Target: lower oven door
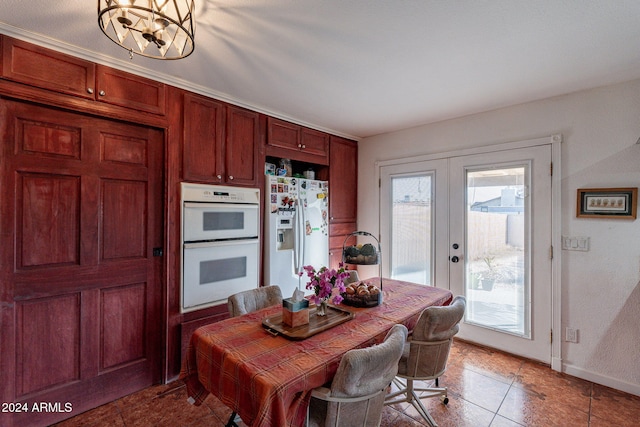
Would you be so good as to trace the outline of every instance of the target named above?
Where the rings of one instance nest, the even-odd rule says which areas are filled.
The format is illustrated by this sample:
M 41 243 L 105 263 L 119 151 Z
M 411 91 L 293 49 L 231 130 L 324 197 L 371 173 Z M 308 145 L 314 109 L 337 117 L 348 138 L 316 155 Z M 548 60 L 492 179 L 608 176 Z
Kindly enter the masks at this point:
M 181 300 L 182 304 L 182 312 L 186 312 L 226 303 L 229 296 L 238 292 L 258 287 L 259 257 L 259 239 L 254 239 L 216 242 L 185 243 L 183 251 L 183 264 L 182 275 L 183 279 Z

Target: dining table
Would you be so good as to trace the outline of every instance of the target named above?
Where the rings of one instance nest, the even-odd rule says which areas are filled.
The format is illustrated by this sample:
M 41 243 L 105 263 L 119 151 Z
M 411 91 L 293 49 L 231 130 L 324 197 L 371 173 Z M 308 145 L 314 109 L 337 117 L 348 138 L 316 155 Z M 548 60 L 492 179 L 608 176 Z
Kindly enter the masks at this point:
M 335 306 L 354 314 L 349 320 L 304 339 L 292 339 L 281 334 L 275 334 L 263 325 L 263 321 L 281 313 L 283 306 L 277 305 L 200 327 L 192 334 L 181 369 L 180 378 L 185 383 L 190 404 L 201 405 L 210 392 L 240 416 L 244 423 L 252 427 L 296 427 L 304 425 L 312 389 L 331 383 L 342 357 L 347 351 L 381 343 L 390 329 L 396 324 L 404 324 L 411 332 L 423 310 L 430 306 L 448 305 L 452 300 L 453 294 L 446 289 L 385 278 L 373 278 L 365 281 L 381 285 L 383 297 L 381 304 L 370 308 L 341 305 Z

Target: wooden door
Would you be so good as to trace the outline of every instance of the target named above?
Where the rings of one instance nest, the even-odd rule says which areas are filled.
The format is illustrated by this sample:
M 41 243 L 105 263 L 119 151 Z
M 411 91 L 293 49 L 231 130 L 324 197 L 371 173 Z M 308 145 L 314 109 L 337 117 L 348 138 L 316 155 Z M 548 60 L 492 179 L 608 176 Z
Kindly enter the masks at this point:
M 20 403 L 27 411 L 1 415 L 0 425 L 47 425 L 159 382 L 161 378 L 163 320 L 162 315 L 162 257 L 153 257 L 154 248 L 163 246 L 163 135 L 161 131 L 33 105 L 0 99 L 1 170 L 0 181 L 0 299 L 0 348 L 0 395 L 2 402 Z M 33 411 L 33 404 L 48 404 L 44 411 Z

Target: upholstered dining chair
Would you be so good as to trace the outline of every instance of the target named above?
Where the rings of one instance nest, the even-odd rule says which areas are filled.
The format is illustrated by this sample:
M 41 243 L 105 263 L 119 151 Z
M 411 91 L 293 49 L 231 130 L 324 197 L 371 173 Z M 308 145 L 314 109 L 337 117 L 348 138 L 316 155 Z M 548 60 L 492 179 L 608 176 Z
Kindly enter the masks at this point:
M 412 332 L 409 337 L 402 356 L 399 362 L 398 373 L 394 381 L 399 390 L 388 394 L 385 400 L 385 405 L 407 402 L 413 405 L 418 412 L 430 426 L 438 427 L 436 422 L 419 399 L 439 396 L 444 404 L 448 403 L 447 391 L 446 387 L 438 387 L 438 379 L 445 371 L 450 350 L 453 340 L 459 329 L 459 322 L 463 319 L 466 303 L 466 299 L 462 296 L 456 296 L 449 306 L 434 306 L 426 308 L 421 314 Z M 414 381 L 435 380 L 435 387 L 415 387 Z M 422 392 L 420 397 L 417 392 Z
M 398 363 L 402 353 L 408 332 L 405 325 L 394 325 L 381 344 L 366 348 L 350 350 L 343 355 L 334 378 L 329 387 L 320 387 L 313 390 L 308 415 L 308 427 L 376 426 L 380 425 L 385 396 L 390 385 L 398 370 Z
M 235 317 L 275 305 L 282 303 L 282 293 L 279 285 L 269 285 L 236 293 L 228 297 L 227 307 L 230 316 Z M 237 427 L 236 419 L 237 413 L 233 411 L 225 427 Z
M 274 305 L 281 304 L 283 299 L 280 287 L 277 285 L 269 285 L 241 292 L 231 295 L 228 299 L 228 311 L 231 317 L 234 317 L 253 312 L 266 307 Z

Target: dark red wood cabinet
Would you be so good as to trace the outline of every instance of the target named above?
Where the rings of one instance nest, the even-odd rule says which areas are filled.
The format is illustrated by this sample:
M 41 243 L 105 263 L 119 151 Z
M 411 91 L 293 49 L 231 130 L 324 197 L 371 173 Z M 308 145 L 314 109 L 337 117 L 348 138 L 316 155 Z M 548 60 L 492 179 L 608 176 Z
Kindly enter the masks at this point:
M 225 143 L 223 148 L 224 156 L 224 174 L 227 183 L 252 187 L 257 186 L 264 171 L 262 149 L 262 142 L 261 137 L 263 133 L 261 117 L 259 113 L 231 105 L 227 105 L 226 112 Z
M 183 117 L 182 174 L 183 180 L 216 183 L 223 183 L 223 170 L 222 150 L 224 134 L 225 112 L 225 103 L 194 94 L 185 93 L 183 100 Z
M 262 167 L 258 166 L 261 150 L 261 122 L 259 113 L 248 110 L 198 95 L 188 93 L 184 95 L 183 115 L 184 119 L 183 144 L 183 179 L 218 184 L 256 186 Z
M 270 156 L 283 158 L 320 165 L 329 165 L 329 160 L 328 156 L 329 150 L 329 134 L 305 127 L 272 117 L 268 117 L 267 122 L 267 129 L 266 154 Z
M 357 201 L 355 196 L 357 189 L 358 146 L 356 142 L 339 137 L 330 136 L 329 198 L 330 263 L 332 267 L 336 267 L 342 260 L 342 249 L 345 238 L 352 232 L 356 231 L 357 209 Z
M 166 85 L 162 83 L 96 64 L 68 55 L 5 36 L 2 36 L 2 62 L 0 76 L 5 79 L 24 84 L 60 93 L 154 114 L 163 116 L 166 111 Z

